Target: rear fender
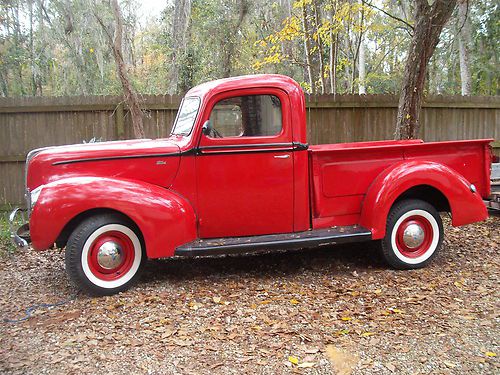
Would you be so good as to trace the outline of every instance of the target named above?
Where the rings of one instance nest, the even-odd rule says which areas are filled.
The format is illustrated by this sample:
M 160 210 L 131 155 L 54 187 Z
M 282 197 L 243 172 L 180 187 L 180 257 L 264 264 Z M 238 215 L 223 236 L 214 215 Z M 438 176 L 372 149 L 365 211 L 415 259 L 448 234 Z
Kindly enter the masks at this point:
M 405 192 L 413 187 L 423 185 L 430 186 L 438 190 L 447 198 L 451 210 L 453 227 L 484 220 L 488 217 L 486 208 L 479 194 L 471 190 L 471 184 L 464 177 L 445 165 L 433 162 L 413 161 L 404 161 L 384 170 L 372 183 L 363 202 L 360 225 L 372 230 L 372 239 L 380 239 L 385 236 L 386 228 L 386 222 L 390 209 L 396 200 Z
M 36 250 L 43 250 L 52 246 L 67 223 L 78 215 L 87 211 L 98 208 L 115 210 L 129 217 L 139 228 L 144 238 L 148 258 L 156 258 L 173 256 L 176 247 L 196 239 L 196 216 L 190 203 L 185 199 L 174 192 L 158 186 L 138 181 L 110 178 L 86 177 L 76 177 L 61 180 L 45 185 L 41 192 L 30 218 L 30 229 L 33 245 Z

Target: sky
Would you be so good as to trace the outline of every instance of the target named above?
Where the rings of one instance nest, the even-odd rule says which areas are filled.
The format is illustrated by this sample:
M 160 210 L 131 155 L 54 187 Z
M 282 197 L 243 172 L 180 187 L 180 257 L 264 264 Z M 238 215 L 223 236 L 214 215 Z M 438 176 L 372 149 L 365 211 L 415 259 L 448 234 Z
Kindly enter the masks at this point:
M 138 1 L 139 7 L 139 16 L 142 22 L 140 23 L 144 23 L 147 19 L 154 18 L 158 17 L 163 9 L 165 8 L 166 4 L 171 2 L 171 0 L 142 0 Z

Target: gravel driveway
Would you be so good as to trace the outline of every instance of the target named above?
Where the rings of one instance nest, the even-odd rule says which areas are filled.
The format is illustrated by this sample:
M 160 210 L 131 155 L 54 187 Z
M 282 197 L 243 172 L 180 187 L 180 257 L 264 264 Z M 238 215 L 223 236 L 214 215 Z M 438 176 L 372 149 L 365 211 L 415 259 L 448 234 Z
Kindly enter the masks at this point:
M 499 276 L 500 218 L 493 217 L 484 223 L 456 229 L 445 223 L 446 238 L 444 250 L 428 268 L 414 271 L 395 271 L 387 268 L 378 256 L 376 244 L 371 243 L 249 256 L 200 259 L 175 259 L 150 262 L 140 284 L 128 292 L 113 297 L 95 298 L 79 295 L 74 300 L 58 307 L 37 309 L 29 320 L 18 323 L 0 323 L 0 372 L 4 374 L 268 374 L 302 373 L 307 374 L 500 374 L 499 321 Z M 58 250 L 37 253 L 33 251 L 9 253 L 4 249 L 0 258 L 0 318 L 22 318 L 26 308 L 33 304 L 54 303 L 68 298 L 75 292 L 66 279 L 62 252 Z

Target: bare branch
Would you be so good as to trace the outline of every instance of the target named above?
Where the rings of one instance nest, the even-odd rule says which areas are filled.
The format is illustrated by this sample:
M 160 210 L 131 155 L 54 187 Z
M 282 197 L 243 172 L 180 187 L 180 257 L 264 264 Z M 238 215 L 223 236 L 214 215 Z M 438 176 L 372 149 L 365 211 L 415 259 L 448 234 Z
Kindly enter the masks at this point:
M 414 26 L 412 25 L 408 22 L 400 18 L 375 5 L 371 3 L 369 3 L 363 0 L 363 3 L 381 12 L 389 17 L 402 23 L 407 27 L 413 31 L 414 31 Z

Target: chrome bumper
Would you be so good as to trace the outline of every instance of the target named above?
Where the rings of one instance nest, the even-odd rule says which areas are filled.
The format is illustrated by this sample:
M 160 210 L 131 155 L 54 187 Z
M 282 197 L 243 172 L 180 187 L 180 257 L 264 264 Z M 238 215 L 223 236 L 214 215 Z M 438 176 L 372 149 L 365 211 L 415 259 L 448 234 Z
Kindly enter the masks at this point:
M 15 226 L 15 220 L 17 215 L 21 214 L 24 223 L 24 209 L 19 208 L 15 208 L 9 216 L 9 225 L 11 236 L 12 242 L 19 248 L 24 250 L 27 249 L 31 240 L 29 232 L 29 223 L 22 224 L 16 231 Z

